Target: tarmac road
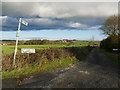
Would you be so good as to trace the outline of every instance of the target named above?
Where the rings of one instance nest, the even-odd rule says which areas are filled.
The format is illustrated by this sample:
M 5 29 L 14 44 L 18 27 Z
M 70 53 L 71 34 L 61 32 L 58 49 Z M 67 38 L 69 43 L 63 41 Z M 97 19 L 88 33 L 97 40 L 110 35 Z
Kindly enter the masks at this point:
M 24 88 L 119 88 L 119 84 L 120 82 L 119 77 L 120 77 L 118 73 L 120 72 L 117 65 L 116 65 L 105 55 L 101 52 L 100 52 L 99 48 L 94 48 L 86 58 L 73 66 L 74 67 L 69 67 L 65 69 L 67 70 L 62 70 L 54 71 L 46 73 L 39 74 L 34 76 L 32 76 L 28 79 L 23 80 L 20 84 L 15 87 Z

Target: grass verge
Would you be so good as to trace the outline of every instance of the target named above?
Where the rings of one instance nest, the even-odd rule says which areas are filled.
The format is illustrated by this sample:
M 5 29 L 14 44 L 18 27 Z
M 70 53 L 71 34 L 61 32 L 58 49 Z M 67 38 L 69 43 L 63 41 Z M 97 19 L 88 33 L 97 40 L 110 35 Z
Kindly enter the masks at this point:
M 118 59 L 118 53 L 116 52 L 110 52 L 103 49 L 100 50 L 106 55 L 116 64 L 120 65 L 120 61 Z
M 34 54 L 17 54 L 16 58 L 16 62 L 15 66 L 12 66 L 13 60 L 13 54 L 7 55 L 9 54 L 3 55 L 2 60 L 2 77 L 3 79 L 8 78 L 19 78 L 23 75 L 24 76 L 26 76 L 42 72 L 45 72 L 57 69 L 58 68 L 63 68 L 63 69 L 68 66 L 72 65 L 77 62 L 81 60 L 90 52 L 92 48 L 90 47 L 72 47 L 66 48 L 67 47 L 63 48 L 52 48 L 40 50 L 36 50 L 36 53 Z
M 67 58 L 63 59 L 59 60 L 60 59 L 53 61 L 51 61 L 47 62 L 41 66 L 40 64 L 34 64 L 36 63 L 29 64 L 26 68 L 26 66 L 19 68 L 15 68 L 15 69 L 11 71 L 7 70 L 8 71 L 3 70 L 2 73 L 2 79 L 7 78 L 20 78 L 22 74 L 23 75 L 28 75 L 34 73 L 34 74 L 40 72 L 45 72 L 56 69 L 57 68 L 63 68 L 70 64 L 73 64 L 79 61 L 80 60 L 78 60 L 75 58 Z

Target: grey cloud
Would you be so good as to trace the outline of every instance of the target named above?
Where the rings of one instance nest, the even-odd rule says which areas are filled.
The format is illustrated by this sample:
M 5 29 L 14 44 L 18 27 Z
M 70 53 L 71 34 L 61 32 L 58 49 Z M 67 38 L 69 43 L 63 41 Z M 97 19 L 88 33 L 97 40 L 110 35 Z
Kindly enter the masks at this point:
M 45 3 L 39 2 L 41 3 L 35 2 L 36 3 L 26 2 L 3 2 L 2 5 L 2 13 L 3 17 L 2 18 L 0 17 L 1 21 L 2 19 L 2 24 L 3 30 L 16 30 L 18 26 L 18 21 L 19 17 L 21 17 L 28 22 L 29 22 L 29 26 L 27 27 L 23 25 L 21 26 L 22 30 L 32 30 L 53 29 L 79 29 L 77 30 L 86 29 L 98 29 L 104 22 L 109 16 L 116 14 L 118 10 L 117 3 L 112 3 L 114 2 L 108 3 L 109 2 L 105 3 L 106 2 L 100 3 L 81 3 L 83 2 L 77 3 L 69 3 L 57 3 L 49 2 Z
M 38 3 L 25 2 L 21 3 L 22 2 L 11 2 L 13 3 L 7 2 L 5 2 L 1 5 L 3 6 L 2 10 L 3 8 L 3 15 L 14 16 L 24 16 L 22 17 L 28 16 L 26 17 L 30 16 L 34 16 L 47 17 L 66 18 L 71 17 L 75 17 L 77 16 L 82 17 L 86 16 L 86 17 L 90 16 L 99 17 L 107 17 L 114 14 L 117 14 L 118 4 L 113 2 L 109 3 L 111 2 L 104 3 L 106 2 L 100 3 L 84 3 L 80 2 L 79 4 L 78 2 L 76 3 L 71 2 L 73 3 L 68 2 L 70 3 L 55 3 L 49 2 L 45 3 L 39 2 L 41 3 L 36 2 Z
M 50 29 L 76 29 L 80 30 L 91 29 L 98 29 L 96 28 L 100 25 L 93 25 L 95 26 L 79 23 L 81 22 L 67 21 L 63 19 L 47 18 L 21 18 L 24 20 L 28 22 L 29 23 L 27 27 L 23 25 L 21 25 L 21 29 L 24 30 L 35 30 Z M 0 18 L 1 20 L 2 18 L 2 22 L 3 24 L 2 23 L 3 30 L 17 30 L 18 24 L 18 19 L 16 18 L 5 16 L 1 17 Z

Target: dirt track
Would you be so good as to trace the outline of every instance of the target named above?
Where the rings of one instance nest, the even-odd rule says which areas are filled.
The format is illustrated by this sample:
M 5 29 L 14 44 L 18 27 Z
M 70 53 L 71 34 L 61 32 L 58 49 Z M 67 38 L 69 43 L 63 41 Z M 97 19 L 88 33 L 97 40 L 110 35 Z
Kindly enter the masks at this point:
M 15 87 L 24 88 L 118 88 L 119 86 L 120 81 L 119 80 L 119 76 L 118 72 L 120 72 L 117 66 L 106 56 L 102 53 L 100 52 L 99 48 L 94 48 L 91 52 L 86 58 L 85 60 L 81 61 L 73 66 L 72 68 L 68 68 L 65 70 L 57 71 L 53 71 L 48 73 L 44 73 L 34 76 L 32 76 L 28 79 L 24 80 L 20 83 L 21 84 Z

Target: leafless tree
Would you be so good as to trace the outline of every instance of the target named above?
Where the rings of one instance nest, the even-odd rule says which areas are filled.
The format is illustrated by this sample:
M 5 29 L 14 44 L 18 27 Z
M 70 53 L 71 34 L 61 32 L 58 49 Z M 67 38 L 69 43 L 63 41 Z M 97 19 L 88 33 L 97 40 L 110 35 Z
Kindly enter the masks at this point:
M 114 15 L 112 16 L 110 16 L 105 22 L 100 29 L 103 30 L 104 34 L 109 35 L 110 37 L 110 35 L 114 36 L 118 35 L 120 30 L 119 31 L 118 24 L 118 16 Z

